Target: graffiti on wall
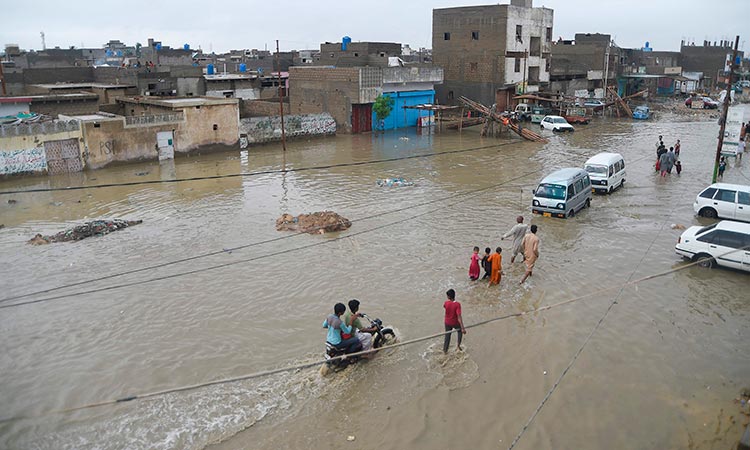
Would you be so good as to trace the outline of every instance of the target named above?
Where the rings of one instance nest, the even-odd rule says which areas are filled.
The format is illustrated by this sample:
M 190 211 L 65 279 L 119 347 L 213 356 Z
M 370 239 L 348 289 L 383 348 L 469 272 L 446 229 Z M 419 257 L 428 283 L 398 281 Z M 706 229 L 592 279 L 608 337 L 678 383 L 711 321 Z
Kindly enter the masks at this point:
M 0 151 L 0 175 L 18 174 L 27 173 L 43 172 L 47 170 L 47 162 L 44 147 L 38 147 L 34 148 L 18 150 Z
M 336 124 L 332 116 L 326 112 L 321 114 L 293 115 L 285 116 L 285 134 L 288 139 L 301 136 L 311 136 L 332 135 L 336 133 Z M 281 140 L 281 123 L 279 115 L 270 117 L 256 117 L 241 119 L 240 124 L 240 131 L 243 136 L 246 135 L 248 144 L 255 144 Z

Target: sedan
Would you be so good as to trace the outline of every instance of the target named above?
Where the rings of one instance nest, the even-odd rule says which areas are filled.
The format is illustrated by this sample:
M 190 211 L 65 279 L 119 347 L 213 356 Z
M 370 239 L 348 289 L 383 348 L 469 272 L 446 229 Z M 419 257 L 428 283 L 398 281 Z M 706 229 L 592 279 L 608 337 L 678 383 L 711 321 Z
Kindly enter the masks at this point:
M 693 226 L 684 231 L 678 240 L 675 249 L 676 253 L 684 258 L 694 262 L 703 267 L 711 268 L 717 265 L 750 272 L 750 224 L 731 221 L 722 221 L 706 227 Z
M 543 129 L 551 130 L 555 132 L 565 132 L 563 131 L 574 132 L 574 127 L 567 122 L 566 119 L 560 116 L 549 115 L 543 118 L 540 124 Z

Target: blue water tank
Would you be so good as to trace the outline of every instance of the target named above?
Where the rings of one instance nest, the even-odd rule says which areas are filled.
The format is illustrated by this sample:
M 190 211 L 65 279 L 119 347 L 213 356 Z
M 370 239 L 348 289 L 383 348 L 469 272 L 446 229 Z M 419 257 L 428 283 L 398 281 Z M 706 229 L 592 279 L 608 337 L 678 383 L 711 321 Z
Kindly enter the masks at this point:
M 190 49 L 190 45 L 186 43 L 186 44 L 183 45 L 183 49 L 187 51 L 191 50 Z
M 351 42 L 351 38 L 348 36 L 344 36 L 342 39 L 341 49 L 342 51 L 346 51 L 348 46 Z
M 247 71 L 246 64 L 242 63 L 240 64 L 239 65 L 239 72 L 244 73 Z
M 207 74 L 209 75 L 213 75 L 214 73 L 214 65 L 212 64 L 208 64 L 207 67 Z
M 162 46 L 161 43 L 157 43 L 155 47 L 157 51 L 158 50 L 161 50 Z

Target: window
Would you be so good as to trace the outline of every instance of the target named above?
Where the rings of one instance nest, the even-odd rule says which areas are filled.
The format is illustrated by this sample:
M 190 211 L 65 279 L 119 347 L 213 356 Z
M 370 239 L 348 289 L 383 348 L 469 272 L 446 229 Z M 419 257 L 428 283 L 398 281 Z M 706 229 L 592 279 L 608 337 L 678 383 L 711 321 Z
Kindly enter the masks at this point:
M 479 31 L 472 31 L 471 34 L 471 39 L 474 40 L 479 40 Z
M 574 185 L 572 184 L 568 186 L 567 191 L 567 198 L 570 199 L 574 197 L 575 195 Z
M 448 41 L 449 40 L 451 39 L 451 33 L 449 32 L 445 32 L 444 35 L 444 40 Z
M 472 72 L 476 72 L 478 67 L 478 63 L 474 62 L 470 63 L 470 71 Z
M 723 189 L 719 189 L 714 199 L 716 200 L 729 202 L 734 203 L 736 198 L 736 191 L 726 190 Z
M 712 233 L 712 243 L 716 245 L 733 248 L 742 248 L 744 245 L 745 237 L 746 236 L 740 233 L 723 230 L 719 230 Z
M 517 57 L 516 56 L 514 63 L 514 72 L 518 73 L 522 69 L 520 68 L 521 64 L 521 59 Z
M 524 42 L 522 40 L 522 29 L 523 31 L 522 25 L 516 25 L 516 41 L 520 42 Z
M 357 53 L 356 51 L 354 54 L 355 57 L 358 57 L 359 55 L 358 51 Z
M 616 171 L 614 170 L 614 166 L 610 165 L 612 166 L 609 166 L 609 174 L 610 178 L 614 173 Z
M 750 193 L 741 191 L 738 191 L 738 202 L 739 204 L 750 205 Z
M 547 27 L 546 30 L 546 40 L 547 42 L 551 42 L 552 40 L 552 27 Z
M 214 131 L 217 131 L 218 129 L 218 124 L 213 124 L 213 127 L 212 127 Z
M 713 197 L 717 190 L 716 188 L 709 188 L 705 190 L 699 195 L 700 197 L 709 199 L 713 198 Z
M 564 200 L 565 198 L 565 187 L 560 185 L 549 184 L 545 183 L 538 186 L 537 190 L 535 192 L 535 196 L 545 198 Z
M 453 100 L 454 98 L 454 93 L 453 91 L 449 91 L 448 94 L 448 98 L 449 100 Z
M 583 180 L 584 186 L 588 188 L 589 186 L 590 188 L 590 181 L 589 177 L 585 177 Z
M 541 39 L 540 37 L 530 37 L 530 43 L 529 56 L 534 56 L 536 57 L 541 56 L 541 52 L 542 48 Z
M 577 180 L 575 184 L 575 190 L 576 194 L 583 192 L 584 188 L 583 180 Z

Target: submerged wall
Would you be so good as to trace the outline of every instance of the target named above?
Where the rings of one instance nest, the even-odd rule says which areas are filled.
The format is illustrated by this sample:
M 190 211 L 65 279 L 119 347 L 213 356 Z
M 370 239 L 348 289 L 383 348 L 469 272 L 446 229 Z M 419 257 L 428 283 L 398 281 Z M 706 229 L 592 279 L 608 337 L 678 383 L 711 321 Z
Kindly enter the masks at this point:
M 313 136 L 332 135 L 336 134 L 336 123 L 332 116 L 326 112 L 321 114 L 294 115 L 284 116 L 285 134 L 287 139 L 305 136 Z M 281 140 L 281 123 L 280 116 L 269 116 L 265 117 L 257 117 L 240 119 L 240 135 L 249 144 L 257 144 Z

